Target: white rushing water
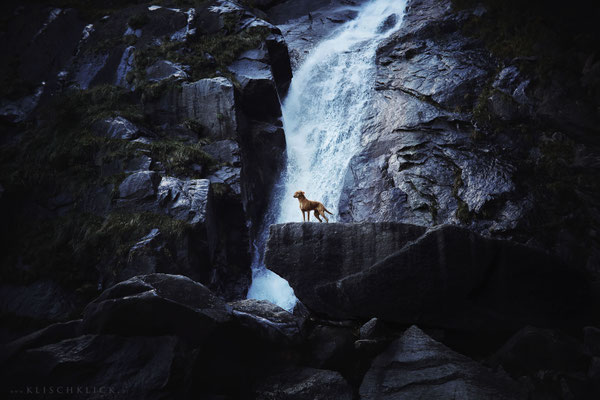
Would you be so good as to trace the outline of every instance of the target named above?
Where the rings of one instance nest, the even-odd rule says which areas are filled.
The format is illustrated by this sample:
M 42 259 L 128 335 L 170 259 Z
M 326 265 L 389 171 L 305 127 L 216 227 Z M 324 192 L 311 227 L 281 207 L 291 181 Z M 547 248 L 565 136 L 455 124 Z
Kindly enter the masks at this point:
M 247 297 L 268 300 L 288 310 L 292 310 L 297 300 L 287 281 L 264 267 L 263 256 L 269 225 L 274 223 L 301 222 L 302 216 L 297 199 L 293 198 L 293 192 L 300 190 L 305 191 L 308 199 L 321 201 L 334 215 L 329 217 L 331 222 L 336 221 L 340 194 L 348 162 L 359 150 L 361 131 L 368 105 L 374 90 L 375 54 L 378 44 L 400 27 L 407 0 L 373 0 L 361 7 L 356 19 L 346 23 L 332 36 L 315 47 L 294 75 L 282 110 L 287 149 L 287 164 L 280 182 L 276 185 L 268 211 L 255 244 L 253 263 L 253 280 Z

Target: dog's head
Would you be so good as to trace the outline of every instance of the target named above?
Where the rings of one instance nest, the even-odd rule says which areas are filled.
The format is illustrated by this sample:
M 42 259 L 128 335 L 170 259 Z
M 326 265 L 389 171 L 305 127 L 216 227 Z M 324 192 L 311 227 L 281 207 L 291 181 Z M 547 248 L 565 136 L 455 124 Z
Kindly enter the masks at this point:
M 305 192 L 301 191 L 296 191 L 293 196 L 295 198 L 299 198 L 304 197 Z

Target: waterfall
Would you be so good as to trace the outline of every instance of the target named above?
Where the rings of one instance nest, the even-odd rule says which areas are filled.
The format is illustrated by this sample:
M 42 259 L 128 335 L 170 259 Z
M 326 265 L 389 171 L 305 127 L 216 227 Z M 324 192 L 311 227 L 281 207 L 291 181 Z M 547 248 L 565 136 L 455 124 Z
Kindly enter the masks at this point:
M 368 105 L 373 93 L 375 80 L 375 52 L 379 43 L 400 27 L 407 0 L 373 0 L 362 6 L 356 18 L 340 27 L 333 35 L 316 46 L 296 72 L 282 107 L 283 121 L 287 147 L 287 164 L 280 180 L 276 186 L 260 232 L 254 243 L 253 269 L 253 280 L 247 297 L 268 300 L 288 310 L 292 310 L 296 302 L 293 290 L 285 280 L 264 267 L 263 257 L 269 226 L 274 223 L 301 222 L 302 216 L 297 199 L 293 198 L 293 193 L 298 190 L 304 191 L 308 199 L 321 201 L 334 215 L 329 217 L 331 222 L 336 221 L 340 194 L 348 162 L 359 150 L 362 127 Z

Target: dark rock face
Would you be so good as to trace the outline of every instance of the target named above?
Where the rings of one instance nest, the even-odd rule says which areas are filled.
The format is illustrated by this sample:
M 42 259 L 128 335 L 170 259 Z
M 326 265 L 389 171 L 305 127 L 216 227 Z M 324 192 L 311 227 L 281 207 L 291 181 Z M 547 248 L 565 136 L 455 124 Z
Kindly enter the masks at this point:
M 341 220 L 345 222 L 376 221 L 396 221 L 427 226 L 443 223 L 463 223 L 469 221 L 471 213 L 480 214 L 491 204 L 500 202 L 497 214 L 473 229 L 501 230 L 512 227 L 519 218 L 522 207 L 503 200 L 514 190 L 511 164 L 471 140 L 470 116 L 460 111 L 460 107 L 474 102 L 476 94 L 482 90 L 493 68 L 493 61 L 485 50 L 476 46 L 459 32 L 463 15 L 452 12 L 449 1 L 437 2 L 426 0 L 416 0 L 409 3 L 402 28 L 381 45 L 377 54 L 377 92 L 373 105 L 373 117 L 366 127 L 363 136 L 364 149 L 351 160 L 340 201 Z
M 175 334 L 191 342 L 197 342 L 209 335 L 216 326 L 230 319 L 232 310 L 219 298 L 213 294 L 204 286 L 183 276 L 160 274 L 139 276 L 120 283 L 103 292 L 101 296 L 87 306 L 84 313 L 83 332 L 100 334 L 143 335 L 166 335 Z
M 582 345 L 572 338 L 555 330 L 526 327 L 515 334 L 492 358 L 492 362 L 496 365 L 501 364 L 506 371 L 517 377 L 525 375 L 533 375 L 541 370 L 566 371 L 587 371 L 589 360 L 584 353 Z
M 379 356 L 373 362 L 360 387 L 360 399 L 395 399 L 435 398 L 490 399 L 523 399 L 527 398 L 524 390 L 506 376 L 494 374 L 469 358 L 454 352 L 442 344 L 432 339 L 414 325 L 405 332 L 403 336 L 395 341 Z
M 270 342 L 287 344 L 300 342 L 302 333 L 303 319 L 298 317 L 275 305 L 263 300 L 247 299 L 229 303 L 233 310 L 233 316 L 244 326 L 250 330 L 254 331 L 259 337 L 263 337 Z
M 329 399 L 352 400 L 352 389 L 339 373 L 332 371 L 307 368 L 299 368 L 297 369 L 291 369 L 280 374 L 269 377 L 263 382 L 259 383 L 256 392 L 256 399 L 265 400 L 322 400 Z
M 554 258 L 534 249 L 506 241 L 485 239 L 465 229 L 451 226 L 442 226 L 423 234 L 423 228 L 399 224 L 294 224 L 272 225 L 266 255 L 266 266 L 289 281 L 300 301 L 313 311 L 336 319 L 369 318 L 374 315 L 385 320 L 408 324 L 415 323 L 474 332 L 511 332 L 526 324 L 545 326 L 562 326 L 573 323 L 582 325 L 594 307 L 589 284 L 577 271 L 566 267 Z

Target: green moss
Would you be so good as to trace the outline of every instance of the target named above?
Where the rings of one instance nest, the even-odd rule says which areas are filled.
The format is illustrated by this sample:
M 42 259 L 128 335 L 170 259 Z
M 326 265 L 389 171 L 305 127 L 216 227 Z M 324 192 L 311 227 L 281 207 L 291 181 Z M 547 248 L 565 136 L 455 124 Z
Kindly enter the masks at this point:
M 461 199 L 457 199 L 458 205 L 457 210 L 455 215 L 461 222 L 465 224 L 469 224 L 470 223 L 472 219 L 472 215 L 469 209 L 467 204 L 462 200 Z

